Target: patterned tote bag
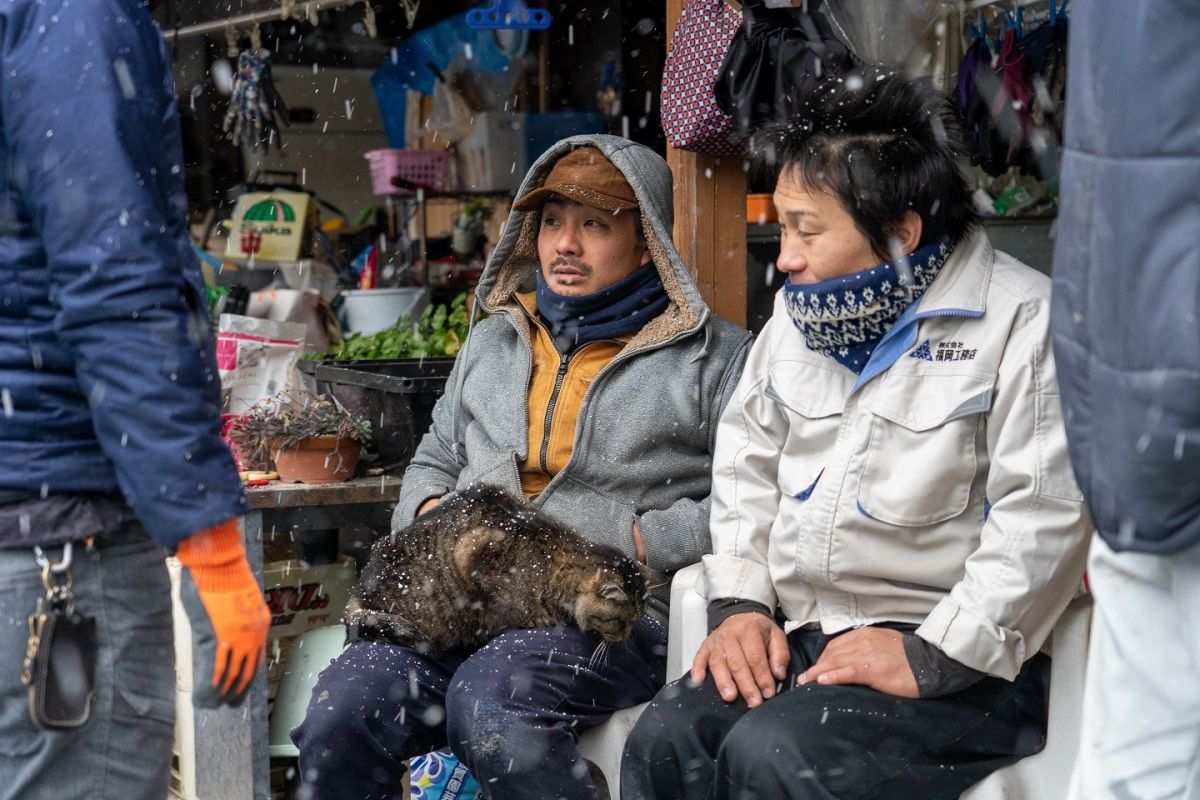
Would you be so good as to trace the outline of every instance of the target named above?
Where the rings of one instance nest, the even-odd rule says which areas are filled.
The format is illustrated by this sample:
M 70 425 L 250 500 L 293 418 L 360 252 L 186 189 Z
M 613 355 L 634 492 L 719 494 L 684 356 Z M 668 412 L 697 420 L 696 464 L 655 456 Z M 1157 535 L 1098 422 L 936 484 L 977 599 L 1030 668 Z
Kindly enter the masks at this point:
M 664 69 L 661 106 L 662 124 L 668 141 L 673 147 L 714 156 L 740 155 L 746 147 L 743 138 L 734 134 L 732 118 L 718 108 L 713 91 L 725 56 L 742 21 L 741 14 L 721 0 L 687 0 L 676 28 Z

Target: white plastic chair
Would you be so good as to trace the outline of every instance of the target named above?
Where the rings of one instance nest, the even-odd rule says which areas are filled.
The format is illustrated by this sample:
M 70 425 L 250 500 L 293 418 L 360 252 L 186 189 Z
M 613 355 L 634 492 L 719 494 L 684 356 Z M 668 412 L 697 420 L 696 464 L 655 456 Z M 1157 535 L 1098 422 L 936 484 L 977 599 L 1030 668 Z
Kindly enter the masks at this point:
M 1083 683 L 1092 609 L 1091 596 L 1081 596 L 1071 602 L 1054 628 L 1051 640 L 1052 656 L 1051 686 L 1047 744 L 1042 752 L 996 772 L 960 796 L 960 800 L 1057 800 L 1066 796 L 1079 742 L 1083 695 Z M 701 565 L 694 565 L 678 571 L 673 582 L 668 653 L 668 680 L 679 677 L 690 664 L 707 632 L 706 598 Z M 644 705 L 620 711 L 607 723 L 582 735 L 579 746 L 581 754 L 604 774 L 612 800 L 619 798 L 620 758 L 627 735 L 644 709 Z
M 1090 594 L 1073 599 L 1055 626 L 1049 643 L 1052 659 L 1047 744 L 1041 752 L 996 772 L 960 796 L 960 800 L 1056 800 L 1066 797 L 1079 746 L 1083 703 L 1083 689 L 1093 603 Z
M 668 682 L 677 679 L 687 670 L 707 633 L 706 616 L 706 602 L 702 589 L 697 585 L 702 577 L 702 566 L 698 564 L 679 570 L 672 581 L 666 674 Z M 617 800 L 620 795 L 620 772 L 621 758 L 626 739 L 648 703 L 644 703 L 615 713 L 607 722 L 584 733 L 579 740 L 578 749 L 583 758 L 595 765 L 603 775 L 610 800 Z

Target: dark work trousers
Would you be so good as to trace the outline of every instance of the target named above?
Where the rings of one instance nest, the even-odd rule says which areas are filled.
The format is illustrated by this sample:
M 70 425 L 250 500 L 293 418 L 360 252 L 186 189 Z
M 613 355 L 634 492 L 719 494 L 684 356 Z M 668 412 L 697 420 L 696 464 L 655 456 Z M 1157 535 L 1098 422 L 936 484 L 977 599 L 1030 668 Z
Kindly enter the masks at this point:
M 710 676 L 697 687 L 686 677 L 662 689 L 629 735 L 624 754 L 621 783 L 623 800 L 947 800 L 951 800 L 995 770 L 1041 750 L 1045 742 L 1050 660 L 1042 653 L 1027 662 L 1014 683 L 990 677 L 961 692 L 935 699 L 899 699 L 862 686 L 795 685 L 796 676 L 812 665 L 831 638 L 818 631 L 796 631 L 788 636 L 790 654 L 789 673 L 781 692 L 752 711 L 741 698 L 728 705 L 721 699 Z
M 291 733 L 300 753 L 301 796 L 310 800 L 399 800 L 409 798 L 409 788 L 403 779 L 406 759 L 447 745 L 471 771 L 491 800 L 578 800 L 595 795 L 587 767 L 575 748 L 580 733 L 607 720 L 615 710 L 646 702 L 662 684 L 660 666 L 667 638 L 661 625 L 644 617 L 626 641 L 599 651 L 600 637 L 571 626 L 507 631 L 473 653 L 454 653 L 431 657 L 406 647 L 363 641 L 354 642 L 319 676 L 303 723 Z

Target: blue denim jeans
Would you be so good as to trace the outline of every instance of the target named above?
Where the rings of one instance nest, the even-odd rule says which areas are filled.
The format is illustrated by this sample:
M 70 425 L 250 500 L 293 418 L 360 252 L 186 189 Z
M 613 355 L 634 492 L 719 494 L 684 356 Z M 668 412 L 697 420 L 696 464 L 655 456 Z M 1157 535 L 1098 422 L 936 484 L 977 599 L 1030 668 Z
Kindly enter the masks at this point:
M 301 796 L 313 800 L 402 800 L 410 795 L 404 779 L 406 759 L 447 745 L 475 776 L 489 800 L 577 800 L 594 796 L 587 766 L 575 747 L 580 732 L 606 721 L 614 711 L 648 701 L 662 683 L 656 666 L 666 647 L 666 633 L 658 623 L 643 616 L 628 639 L 596 657 L 600 636 L 569 626 L 505 632 L 474 653 L 446 653 L 433 658 L 406 647 L 363 641 L 354 642 L 320 675 L 303 723 L 291 734 L 300 751 L 299 765 L 304 788 Z
M 95 617 L 98 646 L 95 681 L 96 695 L 87 724 L 72 731 L 41 731 L 30 719 L 26 689 L 19 679 L 28 633 L 27 619 L 44 592 L 32 549 L 0 549 L 0 800 L 57 800 L 86 797 L 90 800 L 163 800 L 167 793 L 174 725 L 174 657 L 170 586 L 163 553 L 136 524 L 97 545 L 92 553 L 75 544 L 72 570 L 74 595 L 79 612 Z M 60 552 L 56 547 L 48 552 L 56 561 Z

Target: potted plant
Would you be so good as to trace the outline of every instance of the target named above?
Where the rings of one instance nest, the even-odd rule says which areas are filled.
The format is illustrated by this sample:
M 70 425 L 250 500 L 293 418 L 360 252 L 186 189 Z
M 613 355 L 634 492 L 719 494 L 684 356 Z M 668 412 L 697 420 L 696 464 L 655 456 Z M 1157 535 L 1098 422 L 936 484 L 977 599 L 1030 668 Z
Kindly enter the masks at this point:
M 294 396 L 283 394 L 257 404 L 232 424 L 231 437 L 237 447 L 252 459 L 267 456 L 273 460 L 281 481 L 311 484 L 326 484 L 344 481 L 352 477 L 363 445 L 370 442 L 371 428 L 369 421 L 352 413 L 333 399 L 325 396 Z

